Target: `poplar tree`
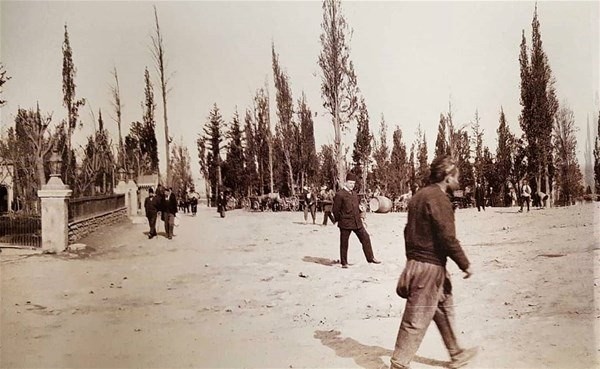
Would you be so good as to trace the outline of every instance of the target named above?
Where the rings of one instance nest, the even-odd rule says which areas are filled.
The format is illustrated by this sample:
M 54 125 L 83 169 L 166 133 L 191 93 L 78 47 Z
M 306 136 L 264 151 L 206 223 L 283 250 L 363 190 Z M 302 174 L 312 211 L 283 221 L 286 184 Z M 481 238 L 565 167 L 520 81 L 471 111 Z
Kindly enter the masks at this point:
M 371 154 L 373 147 L 373 136 L 370 131 L 369 122 L 369 116 L 364 97 L 362 96 L 356 117 L 357 123 L 357 132 L 352 157 L 354 164 L 353 172 L 362 178 L 362 191 L 366 191 L 369 168 L 371 160 Z
M 339 183 L 343 183 L 346 175 L 345 152 L 342 146 L 342 134 L 353 117 L 358 107 L 357 95 L 359 91 L 353 64 L 350 58 L 350 49 L 351 31 L 342 12 L 340 0 L 324 0 L 322 7 L 323 11 L 322 32 L 320 39 L 322 49 L 318 59 L 318 64 L 321 69 L 321 91 L 325 107 L 331 116 L 334 130 L 334 142 L 333 147 L 336 164 L 337 176 Z

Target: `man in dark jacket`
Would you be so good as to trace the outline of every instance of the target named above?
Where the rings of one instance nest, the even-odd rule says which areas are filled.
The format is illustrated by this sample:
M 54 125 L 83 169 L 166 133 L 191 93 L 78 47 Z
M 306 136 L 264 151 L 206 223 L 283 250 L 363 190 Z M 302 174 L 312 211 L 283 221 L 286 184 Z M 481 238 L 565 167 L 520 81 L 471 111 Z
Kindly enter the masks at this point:
M 154 192 L 152 188 L 148 189 L 149 196 L 145 200 L 144 204 L 146 217 L 148 218 L 149 225 L 150 229 L 148 236 L 149 240 L 150 239 L 157 235 L 156 229 L 156 225 L 157 215 L 160 205 L 160 197 L 154 196 Z
M 456 238 L 453 207 L 446 194 L 447 189 L 457 190 L 459 172 L 457 166 L 449 156 L 440 156 L 433 161 L 430 168 L 430 185 L 422 189 L 413 196 L 409 204 L 407 222 L 404 232 L 407 263 L 398 281 L 397 290 L 398 295 L 407 300 L 394 351 L 391 358 L 391 369 L 407 369 L 418 349 L 432 319 L 436 323 L 451 358 L 449 368 L 458 368 L 467 364 L 477 354 L 477 348 L 462 349 L 457 342 L 457 335 L 453 325 L 454 310 L 449 276 L 445 268 L 447 257 L 451 258 L 465 274 L 464 278 L 469 278 L 472 274 L 469 261 Z
M 477 182 L 474 195 L 475 195 L 475 201 L 478 211 L 482 211 L 481 210 L 482 207 L 485 212 L 485 189 L 481 182 L 481 179 L 478 179 Z
M 217 199 L 217 209 L 220 214 L 220 217 L 224 219 L 225 215 L 227 205 L 227 201 L 226 197 L 223 192 L 224 191 L 220 191 L 218 196 Z
M 161 210 L 165 217 L 163 218 L 168 239 L 172 239 L 173 235 L 174 223 L 175 217 L 177 213 L 178 204 L 175 196 L 172 192 L 172 190 L 170 187 L 165 189 L 164 193 L 164 197 L 162 202 Z
M 352 192 L 354 188 L 356 180 L 356 176 L 352 173 L 348 173 L 346 177 L 346 182 L 344 187 L 335 194 L 332 212 L 340 230 L 340 261 L 343 268 L 348 268 L 348 263 L 347 258 L 349 237 L 351 232 L 355 233 L 359 239 L 362 245 L 364 254 L 369 263 L 379 264 L 380 262 L 374 257 L 369 234 L 363 225 L 360 212 L 359 205 L 360 201 L 357 195 Z

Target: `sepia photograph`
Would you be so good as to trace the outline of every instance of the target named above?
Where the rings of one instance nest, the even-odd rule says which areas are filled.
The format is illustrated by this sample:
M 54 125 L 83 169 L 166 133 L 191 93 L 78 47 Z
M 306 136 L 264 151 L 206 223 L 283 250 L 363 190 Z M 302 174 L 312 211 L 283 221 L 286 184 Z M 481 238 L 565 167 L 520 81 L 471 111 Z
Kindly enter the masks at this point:
M 373 0 L 57 1 L 1 0 L 0 5 L 0 368 L 124 368 L 593 369 L 600 365 L 600 1 L 377 1 Z

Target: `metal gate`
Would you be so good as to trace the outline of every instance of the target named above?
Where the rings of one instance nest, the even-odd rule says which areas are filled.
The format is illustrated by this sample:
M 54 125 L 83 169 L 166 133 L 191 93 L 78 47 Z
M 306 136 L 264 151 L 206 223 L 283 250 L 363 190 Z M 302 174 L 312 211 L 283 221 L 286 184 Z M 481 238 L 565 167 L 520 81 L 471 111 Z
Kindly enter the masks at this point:
M 15 247 L 21 246 L 28 247 L 41 247 L 41 218 L 39 209 L 40 203 L 36 201 L 30 206 L 26 206 L 24 210 L 18 204 L 16 208 L 0 214 L 0 247 L 12 246 Z

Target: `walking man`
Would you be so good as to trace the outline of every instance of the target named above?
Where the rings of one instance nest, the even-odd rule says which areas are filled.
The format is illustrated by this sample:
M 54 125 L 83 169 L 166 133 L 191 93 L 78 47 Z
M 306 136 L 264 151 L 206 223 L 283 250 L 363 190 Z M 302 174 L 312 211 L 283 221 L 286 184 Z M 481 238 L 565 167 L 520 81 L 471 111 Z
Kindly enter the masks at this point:
M 450 368 L 458 368 L 467 364 L 477 354 L 477 348 L 463 349 L 458 344 L 453 323 L 454 310 L 449 276 L 445 268 L 447 257 L 451 258 L 465 274 L 464 278 L 469 278 L 472 274 L 469 262 L 455 235 L 454 214 L 451 203 L 446 194 L 447 189 L 457 190 L 459 172 L 453 160 L 448 156 L 442 156 L 435 159 L 430 166 L 430 185 L 417 192 L 409 203 L 407 224 L 404 230 L 407 263 L 398 281 L 397 294 L 401 297 L 407 299 L 394 350 L 391 359 L 391 369 L 407 369 L 418 349 L 432 319 L 438 328 L 451 358 Z
M 340 230 L 340 260 L 342 268 L 348 268 L 348 262 L 347 257 L 349 236 L 352 231 L 356 234 L 361 243 L 365 257 L 369 263 L 379 264 L 382 263 L 375 258 L 373 252 L 369 235 L 362 222 L 359 206 L 360 201 L 357 195 L 352 192 L 355 186 L 356 180 L 356 176 L 352 173 L 348 173 L 346 177 L 346 182 L 344 187 L 335 194 L 332 212 Z
M 148 238 L 151 239 L 157 235 L 156 228 L 156 224 L 158 209 L 160 205 L 158 197 L 154 196 L 154 192 L 152 188 L 148 189 L 149 196 L 145 200 L 144 206 L 145 208 L 145 213 L 149 223 L 150 230 L 148 234 Z
M 309 211 L 310 212 L 312 219 L 314 225 L 316 220 L 316 215 L 317 199 L 311 187 L 305 187 L 305 192 L 303 196 L 304 198 L 304 221 L 306 225 Z
M 161 210 L 164 216 L 163 221 L 164 219 L 165 230 L 167 234 L 167 239 L 172 239 L 173 235 L 174 223 L 175 217 L 177 213 L 178 204 L 175 196 L 172 192 L 172 190 L 170 187 L 165 189 L 164 193 L 164 197 L 162 203 Z

